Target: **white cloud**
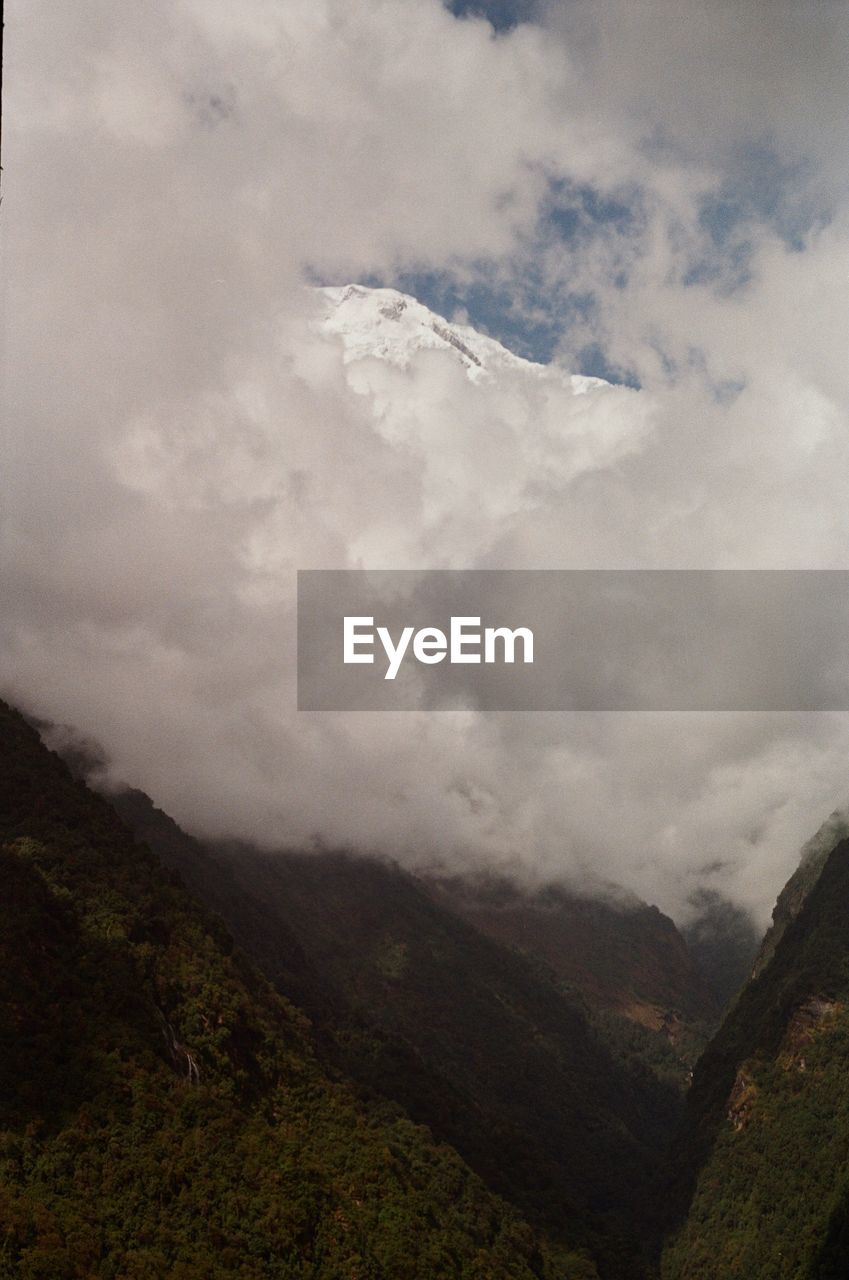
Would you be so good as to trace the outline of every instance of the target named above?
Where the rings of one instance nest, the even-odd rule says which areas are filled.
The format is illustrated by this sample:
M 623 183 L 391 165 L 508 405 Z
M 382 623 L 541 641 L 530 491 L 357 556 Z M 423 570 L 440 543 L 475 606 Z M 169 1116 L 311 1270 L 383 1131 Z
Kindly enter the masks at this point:
M 7 21 L 5 172 L 5 417 L 10 426 L 3 496 L 4 636 L 8 691 L 47 716 L 70 721 L 103 739 L 116 768 L 189 825 L 261 838 L 356 843 L 411 859 L 445 857 L 524 865 L 528 874 L 608 875 L 675 910 L 702 876 L 763 912 L 791 867 L 796 848 L 847 792 L 847 727 L 841 717 L 308 716 L 293 712 L 293 586 L 296 567 L 362 565 L 844 567 L 849 531 L 844 482 L 847 460 L 845 140 L 820 125 L 845 107 L 842 6 L 740 5 L 572 5 L 554 10 L 547 31 L 524 26 L 496 39 L 485 22 L 458 22 L 435 1 L 131 5 L 88 2 L 68 14 L 37 2 Z M 642 193 L 645 221 L 577 246 L 546 244 L 550 281 L 593 293 L 599 310 L 569 341 L 600 337 L 610 358 L 638 370 L 645 389 L 574 398 L 553 381 L 529 381 L 516 372 L 473 386 L 450 354 L 425 351 L 405 370 L 376 361 L 345 365 L 340 347 L 311 333 L 303 277 L 307 267 L 348 277 L 422 267 L 473 273 L 480 258 L 514 271 L 531 240 L 548 176 Z M 733 292 L 682 281 L 699 252 L 721 253 L 697 218 L 702 195 L 734 179 L 735 147 L 767 138 L 781 161 L 813 164 L 812 192 L 833 217 L 791 253 L 766 214 L 747 213 L 751 281 Z M 613 264 L 628 266 L 627 286 L 613 284 Z

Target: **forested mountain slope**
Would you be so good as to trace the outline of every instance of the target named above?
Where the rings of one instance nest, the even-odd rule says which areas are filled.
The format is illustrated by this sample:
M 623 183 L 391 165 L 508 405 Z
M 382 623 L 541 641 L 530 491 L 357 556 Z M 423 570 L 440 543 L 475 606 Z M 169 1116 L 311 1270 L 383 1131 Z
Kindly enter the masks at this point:
M 685 1219 L 665 1252 L 663 1280 L 732 1280 L 832 1280 L 849 1275 L 849 840 L 843 839 L 828 854 L 819 851 L 813 878 L 809 861 L 781 897 L 794 907 L 781 913 L 781 931 L 758 975 L 747 985 L 696 1069 L 684 1134 L 676 1153 L 672 1187 L 681 1189 L 676 1212 Z M 803 876 L 807 882 L 803 895 L 794 893 Z
M 580 996 L 564 992 L 552 974 L 533 961 L 487 937 L 433 899 L 415 878 L 390 865 L 337 854 L 262 853 L 245 847 L 211 847 L 186 836 L 140 792 L 113 797 L 121 813 L 227 921 L 239 941 L 281 989 L 293 993 L 313 1019 L 327 1058 L 364 1085 L 392 1098 L 457 1149 L 493 1189 L 520 1207 L 522 1213 L 569 1245 L 590 1240 L 603 1274 L 618 1280 L 644 1272 L 635 1237 L 646 1235 L 648 1189 L 680 1111 L 680 1097 L 633 1054 L 610 1052 Z
M 678 1051 L 681 1061 L 690 1066 L 719 1020 L 720 1007 L 672 920 L 653 906 L 626 896 L 580 896 L 555 883 L 531 892 L 503 878 L 470 880 L 454 877 L 429 881 L 431 892 L 447 906 L 489 936 L 544 960 L 561 980 L 581 993 L 593 1008 L 618 1016 L 656 1033 Z
M 562 1280 L 596 1275 L 590 1260 L 555 1252 L 516 1213 L 491 1193 L 459 1157 L 385 1101 L 366 1101 L 342 1078 L 332 1078 L 315 1053 L 309 1023 L 240 955 L 222 926 L 190 898 L 177 877 L 134 840 L 109 806 L 72 776 L 17 714 L 0 702 L 0 871 L 4 891 L 0 919 L 0 1276 L 25 1280 L 217 1280 L 232 1276 L 247 1280 L 387 1280 L 455 1276 L 478 1280 Z
M 780 893 L 773 911 L 771 925 L 763 939 L 754 960 L 753 970 L 756 977 L 766 967 L 786 929 L 799 913 L 810 890 L 814 886 L 837 843 L 849 835 L 849 816 L 841 810 L 835 810 L 802 849 L 798 866 Z

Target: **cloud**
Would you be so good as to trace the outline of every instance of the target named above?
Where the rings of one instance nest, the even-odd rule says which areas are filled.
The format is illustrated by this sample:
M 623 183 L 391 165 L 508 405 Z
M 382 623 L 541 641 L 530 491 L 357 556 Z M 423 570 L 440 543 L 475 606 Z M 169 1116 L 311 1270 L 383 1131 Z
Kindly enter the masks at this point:
M 651 0 L 636 6 L 624 0 L 578 0 L 566 6 L 550 0 L 542 6 L 547 27 L 567 42 L 591 108 L 598 118 L 615 120 L 618 133 L 627 135 L 636 146 L 653 151 L 662 169 L 685 165 L 715 166 L 725 162 L 732 147 L 769 138 L 779 154 L 814 163 L 836 192 L 846 191 L 845 83 L 842 70 L 847 42 L 846 13 L 839 0 L 796 3 L 792 0 L 690 0 L 681 6 L 672 0 Z
M 845 8 L 829 4 L 569 4 L 498 34 L 481 18 L 458 18 L 433 0 L 151 4 L 140 10 L 88 0 L 68 15 L 39 3 L 7 23 L 4 237 L 7 449 L 1 531 L 5 691 L 47 717 L 70 722 L 104 742 L 115 774 L 143 787 L 188 827 L 268 841 L 357 844 L 412 861 L 522 868 L 527 877 L 611 878 L 677 911 L 698 883 L 722 889 L 763 915 L 808 834 L 846 796 L 847 726 L 842 717 L 712 716 L 300 715 L 294 711 L 294 574 L 297 567 L 844 567 L 847 542 L 846 131 L 823 127 L 845 110 Z M 413 276 L 502 283 L 520 313 L 557 319 L 565 363 L 594 343 L 611 365 L 635 371 L 642 386 L 575 398 L 558 380 L 510 374 L 472 385 L 451 353 L 422 352 L 403 370 L 376 359 L 346 363 L 341 344 L 318 334 L 307 279 Z M 553 195 L 581 211 L 580 230 L 552 219 Z

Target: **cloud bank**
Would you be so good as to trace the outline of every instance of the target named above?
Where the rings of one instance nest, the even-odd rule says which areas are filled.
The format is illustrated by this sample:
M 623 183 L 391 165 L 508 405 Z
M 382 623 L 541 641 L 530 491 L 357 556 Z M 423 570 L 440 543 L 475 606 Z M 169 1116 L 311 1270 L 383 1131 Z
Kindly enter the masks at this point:
M 763 916 L 805 839 L 849 791 L 849 722 L 840 716 L 314 715 L 294 711 L 294 596 L 296 568 L 844 568 L 849 545 L 846 320 L 849 291 L 844 70 L 849 18 L 842 4 L 611 3 L 541 7 L 537 20 L 497 34 L 483 18 L 458 19 L 434 0 L 248 0 L 238 7 L 192 0 L 136 8 L 90 0 L 66 14 L 37 1 L 8 15 L 6 70 L 2 552 L 4 692 L 44 716 L 73 723 L 104 742 L 115 774 L 143 787 L 190 829 L 280 843 L 351 844 L 417 863 L 518 868 L 529 878 L 613 879 L 679 915 L 695 886 L 718 887 Z M 450 352 L 422 351 L 403 369 L 376 358 L 347 361 L 343 343 L 314 330 L 320 304 L 305 283 L 416 275 L 515 285 L 514 313 L 529 326 L 540 311 L 559 320 L 558 361 L 568 368 L 590 344 L 641 384 L 589 398 L 517 374 L 473 384 Z

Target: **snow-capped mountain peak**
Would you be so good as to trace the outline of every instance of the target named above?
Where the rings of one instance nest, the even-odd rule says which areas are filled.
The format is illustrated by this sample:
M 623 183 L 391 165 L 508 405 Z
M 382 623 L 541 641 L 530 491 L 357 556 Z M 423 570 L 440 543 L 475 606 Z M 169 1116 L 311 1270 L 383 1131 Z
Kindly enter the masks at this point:
M 410 296 L 389 288 L 373 288 L 352 284 L 344 286 L 329 286 L 315 290 L 324 304 L 323 316 L 316 323 L 317 330 L 327 336 L 338 336 L 343 342 L 346 363 L 367 358 L 380 358 L 405 369 L 417 352 L 428 349 L 452 351 L 465 368 L 470 381 L 480 381 L 501 371 L 512 370 L 537 378 L 555 377 L 558 381 L 568 383 L 576 394 L 606 384 L 600 379 L 568 374 L 558 368 L 529 361 L 514 354 L 500 343 L 467 325 L 447 321 Z

